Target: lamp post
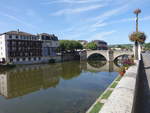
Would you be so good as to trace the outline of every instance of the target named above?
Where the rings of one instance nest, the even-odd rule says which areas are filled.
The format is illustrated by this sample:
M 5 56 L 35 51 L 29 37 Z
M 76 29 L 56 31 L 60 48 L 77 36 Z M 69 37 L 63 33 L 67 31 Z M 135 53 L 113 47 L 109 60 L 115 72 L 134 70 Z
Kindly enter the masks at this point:
M 135 15 L 136 13 L 136 32 L 138 32 L 138 16 L 140 12 L 141 14 L 141 10 L 140 9 L 136 9 L 134 12 Z
M 140 59 L 141 48 L 140 44 L 136 41 L 135 42 L 135 47 L 134 52 L 135 60 L 140 60 L 141 58 Z M 136 32 L 138 32 L 138 18 L 139 20 L 138 16 L 140 12 L 141 14 L 141 10 L 140 9 L 136 9 L 134 12 L 135 15 L 136 13 Z

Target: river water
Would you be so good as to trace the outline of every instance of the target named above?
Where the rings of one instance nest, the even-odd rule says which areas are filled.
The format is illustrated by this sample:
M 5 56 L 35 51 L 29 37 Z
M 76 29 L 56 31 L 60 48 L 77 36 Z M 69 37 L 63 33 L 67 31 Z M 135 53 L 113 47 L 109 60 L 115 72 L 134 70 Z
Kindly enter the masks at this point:
M 82 62 L 75 61 L 71 62 L 68 62 L 51 64 L 33 65 L 22 66 L 18 66 L 12 69 L 6 70 L 0 72 L 0 113 L 83 113 L 93 104 L 96 99 L 111 83 L 115 79 L 118 74 L 116 71 L 116 66 L 112 63 L 106 63 L 106 64 L 94 62 L 95 63 Z

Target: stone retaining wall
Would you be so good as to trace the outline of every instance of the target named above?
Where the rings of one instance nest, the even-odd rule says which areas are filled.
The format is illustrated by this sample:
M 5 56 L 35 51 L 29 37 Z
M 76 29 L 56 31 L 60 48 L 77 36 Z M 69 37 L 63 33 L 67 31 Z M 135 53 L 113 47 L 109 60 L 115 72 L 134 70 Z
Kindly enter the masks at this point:
M 137 60 L 136 65 L 132 66 L 127 70 L 125 75 L 124 76 L 118 84 L 102 108 L 99 113 L 131 113 L 132 111 L 132 107 L 133 107 L 135 91 L 136 87 L 135 88 L 136 84 L 137 75 L 138 71 L 139 63 Z

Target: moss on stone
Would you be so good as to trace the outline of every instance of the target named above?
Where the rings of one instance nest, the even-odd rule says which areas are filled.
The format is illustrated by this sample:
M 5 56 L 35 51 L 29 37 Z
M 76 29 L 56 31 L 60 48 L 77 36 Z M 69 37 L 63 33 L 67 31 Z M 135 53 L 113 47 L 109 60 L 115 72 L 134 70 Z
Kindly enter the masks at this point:
M 107 91 L 106 91 L 102 97 L 102 99 L 107 99 L 113 91 L 109 90 Z
M 90 112 L 91 113 L 98 113 L 104 104 L 99 102 L 97 102 L 94 106 Z
M 109 87 L 111 88 L 115 88 L 116 87 L 118 83 L 116 82 L 115 82 Z
M 116 80 L 116 81 L 120 81 L 122 77 L 120 75 Z

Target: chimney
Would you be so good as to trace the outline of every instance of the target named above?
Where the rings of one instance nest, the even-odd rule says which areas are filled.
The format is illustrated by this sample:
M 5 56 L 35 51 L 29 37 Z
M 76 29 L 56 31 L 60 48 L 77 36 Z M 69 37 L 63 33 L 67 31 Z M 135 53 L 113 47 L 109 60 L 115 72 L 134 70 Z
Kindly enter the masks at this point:
M 19 29 L 17 29 L 17 33 L 19 33 Z

